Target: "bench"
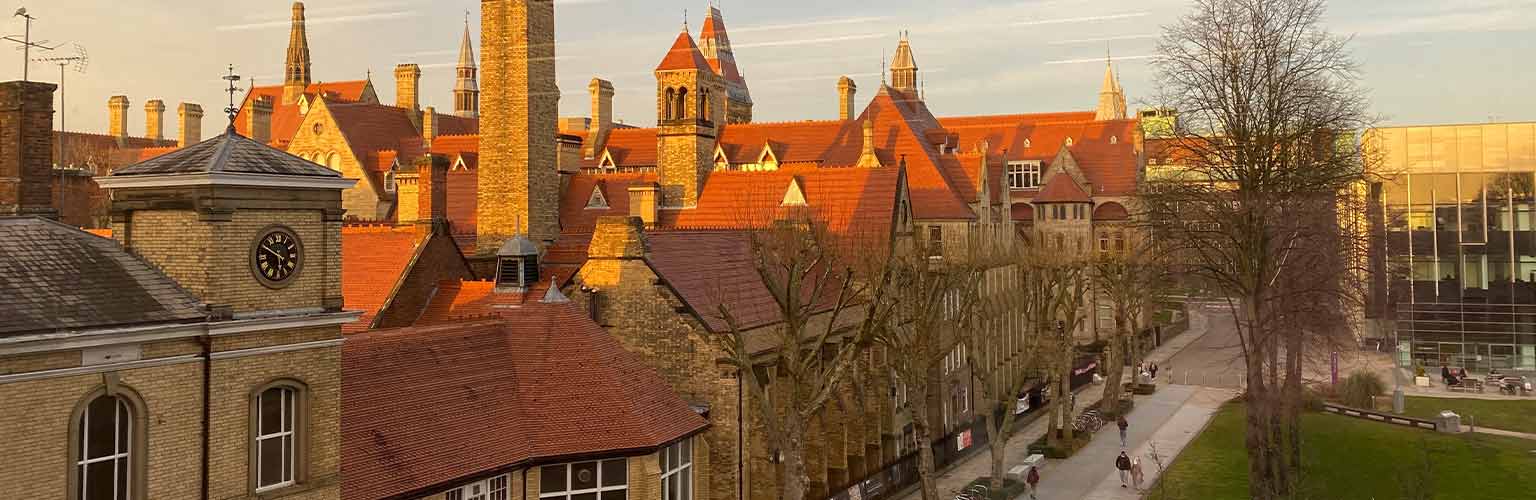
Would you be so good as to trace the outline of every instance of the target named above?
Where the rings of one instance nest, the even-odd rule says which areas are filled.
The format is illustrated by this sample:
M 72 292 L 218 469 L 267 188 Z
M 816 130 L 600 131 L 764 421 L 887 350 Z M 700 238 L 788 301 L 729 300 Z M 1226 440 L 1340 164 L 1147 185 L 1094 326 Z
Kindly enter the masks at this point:
M 1467 379 L 1458 384 L 1447 385 L 1447 389 L 1453 392 L 1471 392 L 1482 393 L 1485 391 L 1483 381 L 1475 379 Z

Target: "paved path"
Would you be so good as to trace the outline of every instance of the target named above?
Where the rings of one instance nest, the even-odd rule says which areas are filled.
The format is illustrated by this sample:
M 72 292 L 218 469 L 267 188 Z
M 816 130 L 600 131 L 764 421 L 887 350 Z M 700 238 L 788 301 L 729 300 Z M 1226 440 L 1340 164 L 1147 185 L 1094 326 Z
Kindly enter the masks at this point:
M 1156 464 L 1159 458 L 1166 467 L 1202 430 L 1222 405 L 1236 395 L 1235 390 L 1186 386 L 1170 386 L 1158 392 L 1182 393 L 1188 396 L 1176 407 L 1168 407 L 1167 401 L 1142 399 L 1132 413 L 1129 455 L 1141 459 L 1144 476 L 1142 488 L 1153 484 L 1160 475 L 1160 467 Z M 1067 460 L 1068 470 L 1092 471 L 1095 465 L 1104 473 L 1096 475 L 1084 472 L 1082 476 L 1099 478 L 1097 484 L 1080 496 L 1040 496 L 1049 499 L 1080 498 L 1086 500 L 1131 500 L 1140 498 L 1140 492 L 1133 488 L 1121 486 L 1117 471 L 1112 468 L 1112 460 L 1120 451 L 1117 446 L 1111 446 L 1107 462 L 1100 459 L 1098 463 L 1083 463 L 1084 469 L 1069 468 L 1077 457 Z M 1104 437 L 1100 435 L 1091 446 L 1110 445 L 1118 445 L 1117 436 Z M 1142 430 L 1150 436 L 1143 437 L 1135 429 L 1138 424 L 1145 429 L 1147 420 L 1162 422 L 1155 430 Z
M 1168 401 L 1174 400 L 1187 401 L 1193 388 L 1178 388 L 1165 386 L 1152 396 L 1137 396 L 1137 405 L 1132 414 L 1133 421 L 1130 436 L 1134 443 L 1141 443 L 1174 415 L 1177 405 Z M 1097 472 L 1109 466 L 1112 473 L 1113 453 L 1105 464 L 1063 466 L 1061 461 L 1049 461 L 1042 468 L 1042 494 L 1052 488 L 1071 489 L 1083 495 L 1098 484 Z M 938 478 L 938 491 L 942 499 L 953 498 L 960 489 L 977 477 L 991 475 L 990 449 L 982 446 L 969 456 L 941 471 Z M 1027 445 L 1045 434 L 1049 418 L 1041 417 L 1015 433 L 1008 443 L 1004 468 L 1020 464 L 1028 455 Z M 1145 360 L 1161 365 L 1204 335 L 1205 322 L 1202 316 L 1192 316 L 1190 329 L 1149 353 Z M 1078 395 L 1077 408 L 1098 402 L 1104 387 L 1098 383 L 1083 388 Z M 1117 455 L 1119 442 L 1113 425 L 1108 425 L 1094 440 L 1090 447 L 1104 443 L 1113 445 Z M 921 493 L 914 485 L 895 497 L 904 500 L 921 500 Z M 1137 412 L 1148 411 L 1146 423 L 1142 423 Z M 1078 467 L 1095 473 L 1075 474 Z M 1062 496 L 1049 498 L 1076 499 L 1081 496 Z M 1168 414 L 1156 419 L 1153 412 Z M 1131 370 L 1125 370 L 1128 378 Z M 1147 403 L 1154 400 L 1162 403 Z
M 1202 304 L 1190 303 L 1191 330 L 1200 329 L 1206 333 L 1166 361 L 1159 363 L 1161 378 L 1165 373 L 1169 383 L 1238 389 L 1242 384 L 1245 371 L 1240 342 L 1230 308 L 1225 304 L 1208 303 Z

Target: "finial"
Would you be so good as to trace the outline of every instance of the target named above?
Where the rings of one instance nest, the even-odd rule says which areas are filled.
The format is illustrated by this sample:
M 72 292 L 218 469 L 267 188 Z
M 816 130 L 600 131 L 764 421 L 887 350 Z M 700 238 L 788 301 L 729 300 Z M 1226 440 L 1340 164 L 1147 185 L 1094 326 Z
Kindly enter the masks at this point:
M 689 30 L 687 9 L 685 7 L 683 10 L 683 26 L 682 28 L 684 32 L 688 32 Z
M 464 12 L 465 24 L 467 30 L 469 25 L 470 12 L 469 10 L 465 10 Z
M 881 66 L 880 71 L 882 86 L 883 86 L 887 83 L 886 76 L 886 55 L 882 47 L 882 53 L 880 61 Z
M 240 89 L 236 86 L 236 82 L 240 81 L 241 77 L 235 74 L 233 68 L 232 63 L 228 67 L 228 74 L 221 78 L 228 82 L 226 91 L 228 95 L 228 105 L 225 110 L 230 122 L 230 129 L 233 130 L 234 124 L 239 108 L 234 103 L 235 95 Z

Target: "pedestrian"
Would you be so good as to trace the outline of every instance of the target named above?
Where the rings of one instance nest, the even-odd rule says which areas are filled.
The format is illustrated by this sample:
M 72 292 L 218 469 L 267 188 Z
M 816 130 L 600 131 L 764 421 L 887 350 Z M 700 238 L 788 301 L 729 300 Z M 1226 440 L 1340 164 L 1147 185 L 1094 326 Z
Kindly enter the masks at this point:
M 1132 485 L 1140 492 L 1144 477 L 1140 457 L 1132 459 L 1130 472 L 1132 480 Z
M 1115 461 L 1115 465 L 1119 473 L 1122 488 L 1126 487 L 1130 477 L 1131 461 L 1124 451 L 1122 451 Z
M 1122 447 L 1123 449 L 1127 444 L 1127 440 L 1128 422 L 1122 414 L 1117 417 L 1117 425 L 1119 430 L 1119 434 Z
M 1150 365 L 1150 371 L 1152 380 L 1156 380 L 1159 367 L 1155 362 Z
M 1031 500 L 1036 500 L 1036 496 L 1040 477 L 1038 471 L 1038 466 L 1031 466 L 1026 477 L 1026 481 L 1028 485 Z

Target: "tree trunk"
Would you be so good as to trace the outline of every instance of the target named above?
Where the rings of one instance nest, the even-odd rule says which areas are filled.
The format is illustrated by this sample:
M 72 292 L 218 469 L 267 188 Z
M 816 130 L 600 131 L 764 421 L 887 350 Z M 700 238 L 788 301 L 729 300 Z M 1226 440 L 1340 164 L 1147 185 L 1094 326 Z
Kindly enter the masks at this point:
M 1115 319 L 1115 335 L 1111 337 L 1105 357 L 1108 365 L 1105 369 L 1105 385 L 1100 405 L 1101 409 L 1113 408 L 1118 412 L 1118 399 L 1123 390 L 1123 383 L 1126 355 L 1130 348 L 1129 344 L 1134 342 L 1125 336 L 1123 316 L 1116 312 Z M 1133 369 L 1131 378 L 1133 383 L 1137 382 L 1137 374 Z
M 1291 485 L 1299 485 L 1303 474 L 1302 465 L 1301 417 L 1303 401 L 1302 361 L 1306 346 L 1303 331 L 1295 331 L 1287 341 L 1286 363 L 1286 378 L 1284 388 L 1283 434 L 1284 438 L 1286 469 L 1289 475 Z
M 805 500 L 808 490 L 809 482 L 804 459 L 803 423 L 798 418 L 790 418 L 785 424 L 785 439 L 781 449 L 783 465 L 783 500 Z
M 1258 306 L 1259 301 L 1252 297 L 1244 297 L 1243 304 L 1247 317 L 1239 323 L 1239 329 L 1245 329 L 1249 340 L 1245 371 L 1247 383 L 1245 429 L 1245 443 L 1248 448 L 1250 497 L 1254 500 L 1275 500 L 1271 456 L 1270 421 L 1275 409 L 1269 406 L 1270 399 L 1267 393 L 1264 366 L 1269 346 L 1262 333 L 1258 332 L 1256 326 L 1260 324 Z M 1239 335 L 1245 334 L 1240 330 Z
M 918 442 L 919 452 L 918 472 L 921 486 L 922 498 L 926 500 L 938 500 L 933 449 L 933 431 L 928 413 L 933 407 L 930 400 L 930 392 L 925 376 L 923 381 L 913 384 L 912 389 L 914 393 L 912 400 L 919 403 L 911 412 L 915 436 Z
M 1075 413 L 1075 406 L 1073 402 L 1073 395 L 1071 385 L 1071 377 L 1073 369 L 1072 356 L 1074 351 L 1069 347 L 1065 355 L 1065 361 L 1059 379 L 1059 393 L 1061 398 L 1062 434 L 1063 438 L 1070 441 L 1074 438 L 1074 430 L 1072 425 Z
M 1003 484 L 1007 442 L 1009 437 L 1004 429 L 1012 422 L 1013 408 L 1004 408 L 1003 416 L 1000 420 L 993 410 L 986 418 L 988 423 L 987 428 L 990 445 L 991 473 L 990 490 L 993 494 L 993 498 L 1002 498 Z M 1000 398 L 996 401 L 1008 401 Z M 995 406 L 1006 406 L 1001 404 Z

